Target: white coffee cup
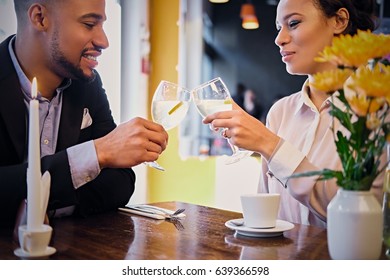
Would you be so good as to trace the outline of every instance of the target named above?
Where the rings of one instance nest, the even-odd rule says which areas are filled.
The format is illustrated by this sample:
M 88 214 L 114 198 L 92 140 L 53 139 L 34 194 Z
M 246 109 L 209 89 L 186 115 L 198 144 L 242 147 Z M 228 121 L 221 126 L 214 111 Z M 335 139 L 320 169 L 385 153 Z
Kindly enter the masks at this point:
M 19 243 L 21 248 L 24 252 L 32 254 L 41 253 L 45 252 L 50 242 L 52 233 L 52 228 L 48 225 L 42 224 L 39 229 L 32 231 L 27 230 L 27 225 L 23 225 L 19 226 L 18 231 Z
M 279 208 L 280 200 L 280 194 L 274 193 L 259 193 L 255 194 L 251 194 L 241 195 L 241 202 L 243 213 L 244 220 L 244 224 L 246 227 L 257 228 L 272 228 L 276 226 L 276 222 Z

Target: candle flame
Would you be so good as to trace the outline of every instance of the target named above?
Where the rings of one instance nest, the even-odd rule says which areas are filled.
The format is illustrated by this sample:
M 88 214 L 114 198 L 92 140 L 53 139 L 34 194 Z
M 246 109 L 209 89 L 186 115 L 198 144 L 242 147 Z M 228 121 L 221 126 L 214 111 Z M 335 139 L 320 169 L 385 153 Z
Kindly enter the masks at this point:
M 31 96 L 34 99 L 38 98 L 37 97 L 37 80 L 35 76 L 32 81 Z

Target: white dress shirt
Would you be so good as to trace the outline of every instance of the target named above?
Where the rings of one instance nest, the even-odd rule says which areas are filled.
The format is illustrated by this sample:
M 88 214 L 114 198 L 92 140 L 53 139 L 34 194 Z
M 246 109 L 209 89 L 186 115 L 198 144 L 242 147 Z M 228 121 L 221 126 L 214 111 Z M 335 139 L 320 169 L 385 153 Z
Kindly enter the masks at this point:
M 325 181 L 316 181 L 317 177 L 311 177 L 287 178 L 293 174 L 324 169 L 341 170 L 342 166 L 336 150 L 332 126 L 335 125 L 335 131 L 339 130 L 346 132 L 345 128 L 340 125 L 329 113 L 331 101 L 341 109 L 346 107 L 336 98 L 329 97 L 318 110 L 309 98 L 308 89 L 308 81 L 306 81 L 301 91 L 283 98 L 275 103 L 270 110 L 267 117 L 267 127 L 282 138 L 273 154 L 268 161 L 262 160 L 262 174 L 259 185 L 259 192 L 281 193 L 281 200 L 279 218 L 295 223 L 316 225 L 322 227 L 326 227 L 326 212 L 327 206 L 339 188 L 334 179 Z M 379 176 L 372 189 L 380 200 L 383 181 L 383 177 Z

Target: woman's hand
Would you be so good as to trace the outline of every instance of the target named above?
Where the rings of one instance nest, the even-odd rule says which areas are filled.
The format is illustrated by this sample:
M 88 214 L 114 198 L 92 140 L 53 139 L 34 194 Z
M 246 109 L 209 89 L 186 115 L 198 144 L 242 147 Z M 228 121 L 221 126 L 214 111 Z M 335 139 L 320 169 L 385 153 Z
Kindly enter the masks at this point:
M 231 143 L 241 148 L 259 153 L 260 154 L 267 159 L 271 156 L 279 141 L 280 137 L 270 131 L 263 123 L 246 112 L 235 103 L 233 101 L 233 110 L 217 112 L 206 117 L 203 121 L 204 124 L 211 124 L 215 129 L 222 128 L 228 129 L 224 132 L 224 136 L 228 138 Z

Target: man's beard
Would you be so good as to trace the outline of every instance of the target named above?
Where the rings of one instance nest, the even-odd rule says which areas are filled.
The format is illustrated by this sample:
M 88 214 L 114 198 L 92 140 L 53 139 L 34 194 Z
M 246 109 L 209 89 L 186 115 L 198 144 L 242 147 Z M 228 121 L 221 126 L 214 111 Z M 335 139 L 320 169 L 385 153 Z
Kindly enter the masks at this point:
M 54 72 L 59 75 L 65 78 L 69 78 L 83 81 L 87 82 L 91 82 L 95 79 L 96 75 L 94 71 L 92 71 L 92 75 L 88 76 L 84 74 L 84 73 L 80 67 L 73 64 L 66 58 L 64 54 L 61 50 L 58 41 L 58 31 L 56 31 L 53 36 L 53 39 L 51 45 L 51 57 L 54 64 Z

